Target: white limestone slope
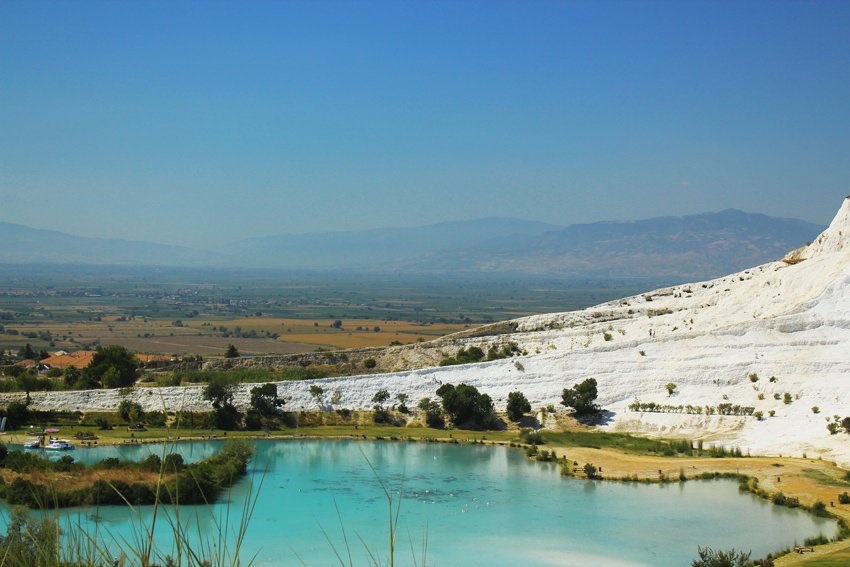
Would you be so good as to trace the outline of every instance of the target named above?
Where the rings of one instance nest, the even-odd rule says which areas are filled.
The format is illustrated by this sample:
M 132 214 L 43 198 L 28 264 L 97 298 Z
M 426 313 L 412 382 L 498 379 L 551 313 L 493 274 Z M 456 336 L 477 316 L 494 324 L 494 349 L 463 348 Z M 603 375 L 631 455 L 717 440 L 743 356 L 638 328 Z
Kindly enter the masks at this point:
M 612 413 L 605 428 L 654 435 L 702 438 L 757 454 L 818 455 L 850 466 L 850 435 L 830 435 L 826 427 L 829 416 L 850 416 L 850 231 L 850 200 L 845 199 L 830 227 L 812 244 L 793 253 L 794 263 L 779 261 L 710 281 L 673 287 L 604 304 L 581 311 L 517 319 L 518 331 L 489 342 L 515 342 L 528 351 L 528 356 L 486 363 L 412 371 L 397 374 L 336 380 L 329 388 L 341 387 L 349 404 L 369 407 L 367 398 L 374 388 L 387 387 L 392 391 L 406 391 L 414 398 L 432 394 L 438 384 L 467 382 L 490 394 L 502 407 L 510 390 L 521 389 L 535 406 L 558 403 L 562 389 L 588 377 L 597 378 L 601 404 Z M 634 412 L 627 407 L 635 400 L 675 405 L 714 406 L 725 402 L 754 408 L 764 413 L 765 418 Z M 665 386 L 669 381 L 678 385 L 675 394 L 669 397 Z M 463 344 L 487 344 L 486 339 L 465 339 Z M 793 403 L 784 404 L 784 393 L 790 393 Z M 754 384 L 748 377 L 753 372 L 760 377 Z
M 407 393 L 412 400 L 433 396 L 441 383 L 470 383 L 492 396 L 498 407 L 503 408 L 509 391 L 522 390 L 535 407 L 559 403 L 562 389 L 591 376 L 598 381 L 599 401 L 610 413 L 605 429 L 671 437 L 700 438 L 755 454 L 820 456 L 850 467 L 850 434 L 830 435 L 826 427 L 829 416 L 850 416 L 850 200 L 846 199 L 828 229 L 815 242 L 788 255 L 794 263 L 778 261 L 710 281 L 667 288 L 573 312 L 534 316 L 516 320 L 517 333 L 455 340 L 456 347 L 516 342 L 528 355 L 485 363 L 305 382 L 278 382 L 279 393 L 289 398 L 287 409 L 316 409 L 307 389 L 311 384 L 321 384 L 329 396 L 337 389 L 343 394 L 338 407 L 357 409 L 372 407 L 371 398 L 378 389 Z M 766 418 L 632 412 L 627 406 L 636 399 L 673 405 L 716 406 L 722 403 L 752 406 Z M 136 390 L 131 396 L 149 409 L 208 409 L 197 387 Z M 32 394 L 37 407 L 60 406 L 69 409 L 114 409 L 120 400 L 116 391 Z M 250 384 L 240 390 L 236 401 L 247 405 Z M 669 397 L 664 384 L 675 382 L 677 391 Z M 787 391 L 794 400 L 789 405 L 781 399 Z M 753 372 L 760 377 L 755 384 L 747 376 Z

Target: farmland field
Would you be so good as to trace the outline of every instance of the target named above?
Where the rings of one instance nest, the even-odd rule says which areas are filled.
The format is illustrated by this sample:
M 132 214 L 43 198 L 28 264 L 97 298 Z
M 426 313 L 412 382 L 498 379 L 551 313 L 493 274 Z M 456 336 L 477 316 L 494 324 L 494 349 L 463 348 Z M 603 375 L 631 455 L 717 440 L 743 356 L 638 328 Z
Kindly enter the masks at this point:
M 1 266 L 0 271 L 0 349 L 15 350 L 29 343 L 35 348 L 74 350 L 118 343 L 140 353 L 220 355 L 232 343 L 244 354 L 281 354 L 356 347 L 374 347 L 428 340 L 476 325 L 538 313 L 576 309 L 657 287 L 662 282 L 645 280 L 578 281 L 508 278 L 460 278 L 388 274 L 248 272 L 153 268 L 58 266 Z

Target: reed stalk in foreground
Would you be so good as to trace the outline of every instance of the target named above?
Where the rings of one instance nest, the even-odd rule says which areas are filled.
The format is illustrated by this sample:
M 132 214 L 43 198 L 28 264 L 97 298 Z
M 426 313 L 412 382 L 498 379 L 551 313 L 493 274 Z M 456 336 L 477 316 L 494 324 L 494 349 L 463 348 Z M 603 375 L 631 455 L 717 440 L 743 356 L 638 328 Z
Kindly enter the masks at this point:
M 388 553 L 387 558 L 389 567 L 395 567 L 395 548 L 401 503 L 403 497 L 404 483 L 403 476 L 398 491 L 398 498 L 395 502 L 392 490 L 386 485 L 361 447 L 360 452 L 382 489 L 388 505 Z M 412 561 L 414 566 L 426 567 L 428 538 L 427 523 L 426 525 L 422 545 L 421 562 L 417 559 L 412 538 L 408 532 Z M 334 504 L 339 522 L 349 567 L 354 565 L 350 546 L 341 513 L 335 499 Z M 382 563 L 377 553 L 373 551 L 361 536 L 355 532 L 365 549 L 371 567 L 382 567 Z M 319 527 L 341 567 L 346 567 L 346 563 L 332 540 L 323 527 Z M 302 565 L 308 565 L 299 556 Z
M 101 531 L 97 523 L 92 531 L 84 529 L 82 518 L 61 520 L 55 487 L 53 491 L 53 502 L 39 502 L 39 509 L 32 511 L 19 506 L 12 509 L 5 536 L 0 536 L 0 567 L 161 567 L 251 567 L 257 554 L 245 563 L 240 557 L 250 521 L 256 506 L 265 475 L 256 486 L 252 484 L 242 504 L 240 519 L 236 524 L 231 516 L 231 500 L 219 515 L 210 510 L 210 519 L 215 529 L 202 534 L 199 522 L 197 526 L 197 539 L 192 538 L 191 517 L 181 521 L 180 482 L 170 488 L 166 480 L 167 454 L 176 444 L 167 433 L 160 458 L 160 466 L 156 481 L 152 516 L 148 522 L 143 519 L 142 510 L 127 500 L 126 496 L 110 483 L 126 506 L 133 521 L 133 530 L 129 537 L 113 534 L 108 529 Z M 154 535 L 159 523 L 173 532 L 172 549 L 168 553 L 155 547 Z M 203 504 L 210 505 L 197 477 L 192 474 L 192 480 L 203 499 Z M 243 443 L 236 451 L 253 451 L 244 440 L 229 441 L 228 447 Z M 94 509 L 95 518 L 100 507 Z

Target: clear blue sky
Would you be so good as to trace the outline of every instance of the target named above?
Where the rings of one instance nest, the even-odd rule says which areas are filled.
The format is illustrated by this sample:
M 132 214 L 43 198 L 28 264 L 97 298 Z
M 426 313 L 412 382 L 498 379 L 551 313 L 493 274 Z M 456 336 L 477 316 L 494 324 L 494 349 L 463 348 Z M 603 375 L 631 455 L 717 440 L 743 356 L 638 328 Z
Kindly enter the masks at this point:
M 488 216 L 513 216 L 561 224 L 701 212 L 731 207 L 827 223 L 850 188 L 850 2 L 450 2 L 446 1 L 238 2 L 40 2 L 0 1 L 0 220 L 92 236 L 111 236 L 211 247 L 228 240 L 279 233 L 411 225 Z

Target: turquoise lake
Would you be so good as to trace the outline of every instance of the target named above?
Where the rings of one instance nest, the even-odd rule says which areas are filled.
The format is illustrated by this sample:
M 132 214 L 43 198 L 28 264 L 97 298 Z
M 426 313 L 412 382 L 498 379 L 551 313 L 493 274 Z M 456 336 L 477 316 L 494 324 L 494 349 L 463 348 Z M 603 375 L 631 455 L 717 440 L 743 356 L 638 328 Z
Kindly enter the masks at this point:
M 257 450 L 246 479 L 235 486 L 227 498 L 212 506 L 181 507 L 181 520 L 202 534 L 213 534 L 213 517 L 221 518 L 230 507 L 231 524 L 238 523 L 243 503 L 262 481 L 242 558 L 256 557 L 254 565 L 339 565 L 328 539 L 345 555 L 338 508 L 356 566 L 371 564 L 365 545 L 386 565 L 388 522 L 387 503 L 377 478 L 366 461 L 371 462 L 381 480 L 395 492 L 404 484 L 396 547 L 397 565 L 412 565 L 411 542 L 419 559 L 427 529 L 427 565 L 488 565 L 654 567 L 689 565 L 700 546 L 753 550 L 754 558 L 820 533 L 834 535 L 835 523 L 774 505 L 739 491 L 734 481 L 693 481 L 660 485 L 648 485 L 560 478 L 557 465 L 528 461 L 521 451 L 498 447 L 392 442 L 288 440 L 255 442 Z M 126 507 L 67 509 L 60 513 L 105 538 L 132 539 L 133 521 Z M 70 454 L 88 464 L 110 456 L 135 459 L 163 451 L 161 444 L 78 449 Z M 188 461 L 203 459 L 221 446 L 216 442 L 190 442 L 172 446 Z M 162 522 L 154 535 L 163 555 L 170 552 L 171 528 Z M 150 507 L 141 508 L 142 518 L 150 518 Z

